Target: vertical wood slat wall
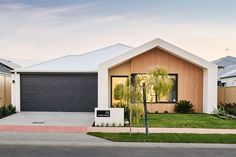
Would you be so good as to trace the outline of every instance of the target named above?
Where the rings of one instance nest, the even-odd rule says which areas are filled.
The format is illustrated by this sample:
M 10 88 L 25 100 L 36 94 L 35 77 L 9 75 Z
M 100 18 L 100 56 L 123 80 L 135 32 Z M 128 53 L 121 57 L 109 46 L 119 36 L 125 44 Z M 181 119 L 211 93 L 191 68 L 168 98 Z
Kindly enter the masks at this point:
M 125 75 L 133 73 L 146 73 L 153 67 L 158 65 L 167 69 L 168 73 L 178 74 L 178 100 L 184 99 L 192 102 L 194 106 L 195 111 L 200 113 L 203 112 L 203 69 L 195 65 L 173 55 L 159 48 L 155 48 L 135 57 L 124 63 L 116 67 L 109 69 L 109 75 Z M 168 103 L 163 104 L 159 103 L 153 103 L 148 105 L 148 109 L 151 113 L 156 111 L 161 112 L 167 111 L 170 112 L 174 112 L 174 104 Z M 110 81 L 109 84 L 110 86 Z
M 10 74 L 0 74 L 0 107 L 4 105 L 8 105 L 11 104 L 11 78 Z

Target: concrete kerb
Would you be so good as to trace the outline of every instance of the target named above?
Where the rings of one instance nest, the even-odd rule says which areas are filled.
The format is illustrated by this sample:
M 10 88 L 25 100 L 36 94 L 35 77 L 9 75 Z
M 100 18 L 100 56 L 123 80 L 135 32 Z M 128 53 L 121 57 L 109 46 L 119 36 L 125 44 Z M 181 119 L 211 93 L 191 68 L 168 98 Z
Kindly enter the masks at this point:
M 58 146 L 87 147 L 106 147 L 127 148 L 169 148 L 167 149 L 176 148 L 181 148 L 185 149 L 192 148 L 201 148 L 205 149 L 209 148 L 220 149 L 218 148 L 236 149 L 236 144 L 213 144 L 193 143 L 144 143 L 124 142 L 109 142 L 111 141 L 105 142 L 70 142 L 62 141 L 58 142 L 48 141 L 4 141 L 0 140 L 0 145 L 16 145 L 45 146 Z

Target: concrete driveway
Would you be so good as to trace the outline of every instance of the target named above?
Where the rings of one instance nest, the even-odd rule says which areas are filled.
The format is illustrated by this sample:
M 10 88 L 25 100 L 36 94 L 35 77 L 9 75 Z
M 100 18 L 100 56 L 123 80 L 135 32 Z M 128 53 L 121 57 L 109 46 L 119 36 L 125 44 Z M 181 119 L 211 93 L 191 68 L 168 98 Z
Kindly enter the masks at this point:
M 92 125 L 94 121 L 94 113 L 92 112 L 20 112 L 10 116 L 0 119 L 0 125 L 4 125 L 29 126 L 83 126 L 87 127 Z

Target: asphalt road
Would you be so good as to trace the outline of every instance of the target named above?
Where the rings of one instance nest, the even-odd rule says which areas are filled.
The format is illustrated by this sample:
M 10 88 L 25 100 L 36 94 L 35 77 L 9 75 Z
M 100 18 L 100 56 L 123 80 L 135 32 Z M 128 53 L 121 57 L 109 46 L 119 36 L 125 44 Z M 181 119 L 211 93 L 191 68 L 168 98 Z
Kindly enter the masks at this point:
M 234 149 L 216 148 L 218 149 L 212 148 L 174 148 L 137 148 L 131 147 L 127 148 L 119 147 L 100 147 L 94 146 L 90 147 L 80 146 L 36 146 L 18 145 L 20 146 L 14 145 L 0 145 L 0 157 L 109 157 L 107 156 L 116 157 L 154 157 L 182 157 L 186 156 L 187 157 L 197 157 L 201 156 L 208 157 L 231 157 L 236 155 L 236 150 Z

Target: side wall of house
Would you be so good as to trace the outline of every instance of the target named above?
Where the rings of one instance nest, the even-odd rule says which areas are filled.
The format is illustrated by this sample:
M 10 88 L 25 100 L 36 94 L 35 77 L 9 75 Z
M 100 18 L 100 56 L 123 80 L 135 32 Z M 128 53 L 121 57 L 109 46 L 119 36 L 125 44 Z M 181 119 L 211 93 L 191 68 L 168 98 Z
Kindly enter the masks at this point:
M 193 104 L 196 112 L 203 112 L 203 69 L 197 66 L 185 61 L 158 48 L 153 49 L 148 51 L 140 55 L 135 57 L 128 61 L 120 65 L 109 70 L 109 81 L 111 76 L 116 75 L 122 75 L 126 74 L 129 75 L 133 73 L 146 73 L 153 67 L 157 66 L 157 65 L 167 69 L 168 73 L 173 74 L 178 74 L 178 100 L 182 100 L 182 99 L 191 101 Z M 173 112 L 174 104 L 168 103 L 160 103 L 156 104 L 154 103 L 148 105 L 149 112 L 165 112 L 163 111 Z M 110 81 L 109 86 L 110 88 Z

